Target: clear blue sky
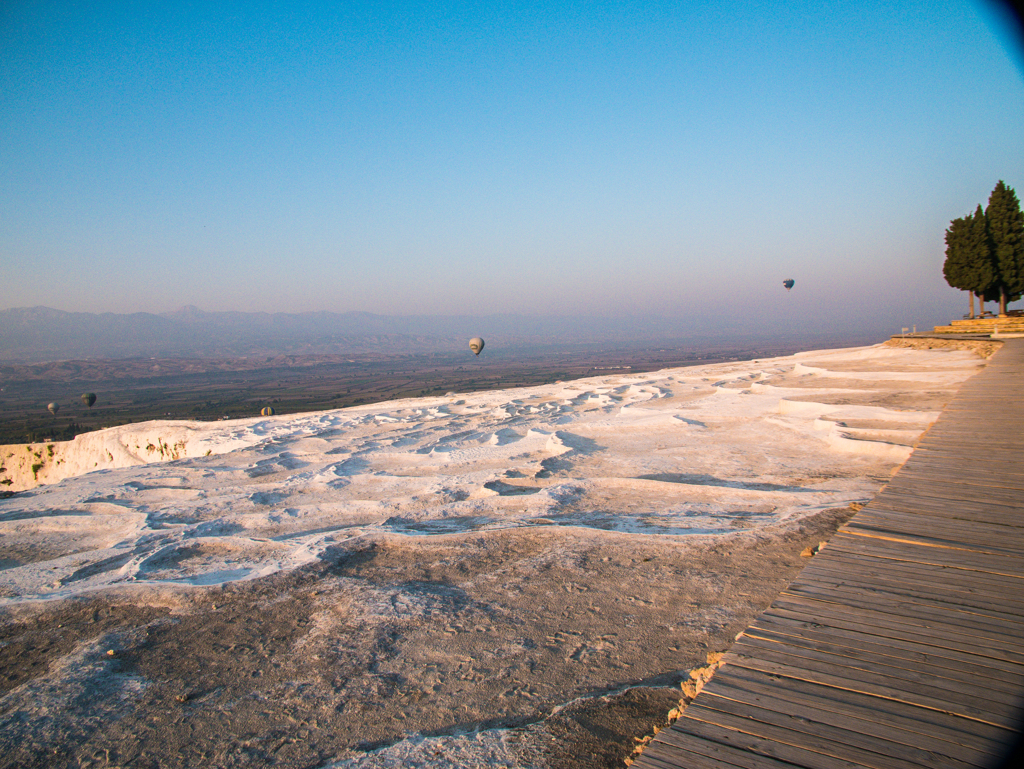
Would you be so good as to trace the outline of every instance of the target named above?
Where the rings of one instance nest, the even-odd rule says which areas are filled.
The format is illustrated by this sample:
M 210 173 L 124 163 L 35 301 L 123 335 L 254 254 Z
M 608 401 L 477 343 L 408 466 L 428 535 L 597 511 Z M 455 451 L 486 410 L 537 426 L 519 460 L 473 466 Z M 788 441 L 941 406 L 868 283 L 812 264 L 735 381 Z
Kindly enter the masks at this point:
M 1000 178 L 1024 194 L 1024 59 L 987 4 L 960 0 L 834 2 L 380 3 L 334 2 L 79 3 L 7 1 L 0 6 L 0 308 L 38 305 L 89 312 L 168 311 L 189 303 L 205 309 L 253 311 L 362 310 L 380 313 L 692 314 L 743 308 L 752 315 L 843 318 L 887 312 L 909 324 L 966 310 L 966 300 L 942 282 L 943 229 L 986 199 Z M 780 286 L 790 276 L 798 283 L 788 295 Z

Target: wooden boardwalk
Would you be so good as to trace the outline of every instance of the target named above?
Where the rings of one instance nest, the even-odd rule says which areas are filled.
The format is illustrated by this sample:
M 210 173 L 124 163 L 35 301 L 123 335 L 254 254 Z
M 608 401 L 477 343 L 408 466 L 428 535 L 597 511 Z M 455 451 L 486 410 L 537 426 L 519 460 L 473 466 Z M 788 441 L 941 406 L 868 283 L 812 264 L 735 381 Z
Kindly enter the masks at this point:
M 724 658 L 726 662 L 673 726 L 660 732 L 633 766 L 645 769 L 701 768 L 922 769 L 999 766 L 1019 735 L 1024 694 L 1024 339 L 1008 340 L 983 370 L 965 383 L 903 467 L 879 495 L 840 530 L 766 612 L 745 631 Z

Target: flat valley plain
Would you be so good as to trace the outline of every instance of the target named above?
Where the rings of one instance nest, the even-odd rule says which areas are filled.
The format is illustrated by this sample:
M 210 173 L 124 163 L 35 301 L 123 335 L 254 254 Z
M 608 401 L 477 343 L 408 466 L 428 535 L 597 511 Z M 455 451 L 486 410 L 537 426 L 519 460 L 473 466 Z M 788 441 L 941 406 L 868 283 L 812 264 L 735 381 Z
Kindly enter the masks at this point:
M 738 344 L 634 347 L 562 346 L 550 349 L 487 349 L 477 358 L 468 350 L 444 354 L 362 355 L 298 355 L 274 353 L 236 358 L 144 358 L 68 360 L 43 363 L 0 363 L 0 445 L 70 439 L 79 433 L 152 419 L 190 419 L 204 421 L 255 416 L 267 405 L 280 414 L 316 411 L 408 398 L 536 385 L 608 373 L 646 372 L 667 368 L 785 355 L 823 345 L 803 343 L 752 346 Z M 79 397 L 86 392 L 94 392 L 98 399 L 91 409 Z M 61 405 L 56 416 L 46 410 L 51 401 Z

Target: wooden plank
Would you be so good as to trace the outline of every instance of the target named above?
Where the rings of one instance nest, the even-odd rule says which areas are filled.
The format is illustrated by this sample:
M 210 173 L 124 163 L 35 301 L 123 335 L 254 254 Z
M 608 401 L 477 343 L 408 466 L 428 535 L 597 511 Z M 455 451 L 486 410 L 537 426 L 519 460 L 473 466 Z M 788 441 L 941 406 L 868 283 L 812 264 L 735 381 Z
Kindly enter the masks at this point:
M 971 459 L 980 459 L 991 456 L 1000 457 L 1020 447 L 1020 433 L 1016 432 L 1024 423 L 1017 421 L 1003 425 L 1003 429 L 993 430 L 991 421 L 980 418 L 972 418 L 965 410 L 947 411 L 929 430 L 924 433 L 924 437 L 941 436 L 947 440 L 938 443 L 937 450 L 942 451 L 959 446 L 966 446 L 972 449 Z M 1010 408 L 1014 408 L 1014 404 L 1010 404 Z
M 897 598 L 933 603 L 939 606 L 960 608 L 969 611 L 975 611 L 996 616 L 1020 619 L 1024 611 L 1024 596 L 1003 597 L 998 590 L 966 589 L 949 590 L 944 584 L 933 579 L 913 579 L 911 574 L 901 579 L 881 569 L 872 569 L 856 564 L 847 564 L 845 569 L 827 572 L 821 571 L 816 572 L 812 582 L 823 587 L 838 589 L 870 590 Z M 806 582 L 802 580 L 797 584 L 802 585 Z
M 1003 460 L 1021 446 L 1001 445 L 1001 443 L 1008 444 L 1008 440 L 1011 436 L 1004 435 L 999 443 L 994 443 L 993 438 L 998 436 L 985 435 L 979 443 L 976 436 L 969 435 L 977 430 L 985 430 L 988 426 L 985 422 L 976 424 L 937 424 L 923 434 L 917 443 L 919 447 L 941 456 L 959 450 L 963 451 L 971 466 L 983 467 L 986 459 Z
M 970 421 L 963 418 L 957 422 L 937 423 L 920 437 L 920 443 L 925 444 L 928 450 L 941 454 L 959 450 L 963 451 L 966 459 L 974 463 L 979 463 L 986 459 L 1002 460 L 1020 448 L 1019 436 L 1002 430 L 1000 434 L 990 433 L 990 423 L 981 421 Z M 1021 424 L 1009 427 L 1010 431 L 1021 429 Z M 986 432 L 981 438 L 973 434 L 977 432 Z
M 943 516 L 966 521 L 975 520 L 1014 528 L 1018 525 L 1019 512 L 1013 508 L 999 507 L 989 503 L 977 502 L 966 502 L 952 503 L 947 500 L 926 500 L 911 494 L 881 492 L 871 503 L 871 508 L 877 510 L 892 509 L 905 512 L 913 512 L 918 511 L 926 515 Z
M 766 615 L 810 622 L 819 627 L 858 631 L 883 639 L 892 638 L 908 641 L 916 641 L 932 647 L 972 653 L 987 660 L 995 660 L 1016 665 L 1024 664 L 1024 655 L 986 639 L 981 639 L 986 643 L 976 643 L 970 638 L 965 638 L 961 635 L 951 637 L 946 633 L 933 633 L 927 625 L 918 627 L 881 617 L 864 614 L 854 616 L 842 611 L 824 611 L 808 605 L 788 601 L 786 605 L 773 605 Z
M 955 544 L 985 545 L 1019 553 L 1019 548 L 1024 542 L 1024 528 L 1009 522 L 977 521 L 975 516 L 963 515 L 954 509 L 931 512 L 923 510 L 880 509 L 876 504 L 859 511 L 864 515 L 859 514 L 843 527 L 873 525 L 881 527 L 888 526 L 898 530 L 924 537 L 930 536 L 943 539 Z
M 976 484 L 992 479 L 997 486 L 1019 484 L 1022 474 L 1019 466 L 1015 461 L 1019 446 L 1004 452 L 993 452 L 964 444 L 948 437 L 934 439 L 931 433 L 918 440 L 914 452 L 905 464 L 908 474 L 904 479 L 912 479 L 915 473 L 923 474 L 947 471 L 944 480 L 949 483 Z
M 859 639 L 859 643 L 851 639 L 837 637 L 836 633 L 785 633 L 764 625 L 748 627 L 740 639 L 755 644 L 755 639 L 807 648 L 854 658 L 872 658 L 880 660 L 891 666 L 905 666 L 920 672 L 929 672 L 938 677 L 949 678 L 960 683 L 971 683 L 980 678 L 985 680 L 984 685 L 1019 697 L 1024 689 L 1024 667 L 1009 675 L 1004 671 L 981 664 L 976 659 L 964 660 L 952 659 L 931 653 L 914 653 L 898 646 Z
M 896 474 L 897 486 L 910 488 L 917 484 L 935 480 L 941 482 L 950 494 L 963 496 L 961 492 L 972 489 L 983 489 L 992 493 L 995 497 L 1012 503 L 1012 499 L 1008 499 L 1021 483 L 1018 467 L 1014 458 L 988 459 L 983 464 L 966 460 L 963 455 L 968 450 L 960 449 L 947 454 L 934 451 L 919 443 L 905 466 L 906 474 Z
M 645 747 L 642 755 L 633 766 L 643 769 L 704 769 L 730 769 L 736 765 L 721 763 L 715 764 L 714 760 L 682 750 L 681 746 L 666 744 L 655 739 Z
M 922 546 L 912 547 L 907 544 L 860 536 L 845 536 L 841 534 L 834 537 L 828 544 L 834 553 L 848 552 L 869 555 L 882 559 L 915 564 L 938 566 L 948 566 L 954 569 L 1010 578 L 1008 585 L 1018 590 L 1024 588 L 1024 560 L 1003 555 L 952 550 Z
M 854 572 L 852 567 L 846 571 L 819 572 L 813 581 L 802 581 L 794 584 L 794 589 L 788 592 L 798 593 L 806 587 L 811 590 L 815 584 L 826 590 L 849 590 L 863 592 L 870 591 L 889 601 L 907 601 L 927 605 L 931 604 L 940 609 L 961 611 L 968 614 L 974 613 L 999 617 L 1007 615 L 1011 616 L 1022 607 L 1019 598 L 1002 601 L 997 594 L 982 587 L 971 591 L 957 590 L 941 594 L 941 584 L 919 580 L 912 580 L 909 575 L 904 583 L 898 582 L 898 576 L 882 570 L 873 575 L 865 570 Z
M 991 450 L 996 443 L 990 443 L 987 447 L 977 446 L 952 436 L 933 437 L 929 433 L 920 440 L 916 447 L 921 449 L 911 466 L 930 461 L 952 466 L 959 460 L 959 468 L 968 471 L 956 473 L 950 477 L 968 481 L 972 480 L 976 474 L 983 478 L 1003 469 L 1008 473 L 1007 481 L 1018 481 L 1021 474 L 1019 466 L 1014 463 L 1015 455 L 1022 449 L 1020 445 L 1007 445 L 998 450 Z M 1008 437 L 989 436 L 988 441 L 1000 441 L 1008 444 Z
M 653 741 L 644 748 L 643 754 L 633 766 L 646 769 L 730 769 L 736 765 L 717 761 L 690 752 L 678 746 L 665 744 L 658 741 Z
M 800 578 L 814 579 L 819 575 L 842 575 L 847 568 L 873 569 L 897 579 L 910 579 L 948 584 L 954 589 L 977 590 L 995 595 L 1004 594 L 1010 602 L 1019 594 L 1015 591 L 1008 592 L 1006 577 L 975 571 L 964 571 L 948 565 L 935 565 L 879 558 L 852 551 L 841 552 L 828 547 L 825 557 L 815 557 L 804 570 Z
M 996 527 L 1005 527 L 1007 535 L 1016 539 L 1020 536 L 1018 519 L 1019 511 L 998 508 L 990 504 L 972 503 L 931 502 L 916 500 L 914 495 L 894 494 L 880 495 L 871 504 L 871 512 L 882 513 L 890 511 L 906 514 L 916 513 L 924 517 L 932 517 L 937 520 L 948 519 L 966 525 L 977 522 Z M 971 536 L 965 531 L 964 536 Z
M 1023 475 L 1013 456 L 1002 458 L 984 457 L 969 458 L 964 456 L 964 450 L 956 449 L 939 451 L 918 443 L 913 455 L 893 478 L 898 484 L 912 484 L 934 480 L 951 489 L 977 487 L 990 488 L 994 493 L 1001 494 L 1013 490 Z
M 956 499 L 950 494 L 931 497 L 925 493 L 912 490 L 895 488 L 882 491 L 874 501 L 873 508 L 885 503 L 902 506 L 903 510 L 918 511 L 925 515 L 933 515 L 937 517 L 954 517 L 964 520 L 976 520 L 989 522 L 993 525 L 1006 526 L 1010 532 L 1019 532 L 1020 524 L 1018 518 L 1019 508 L 1016 504 L 1002 503 L 993 499 Z M 986 492 L 980 490 L 976 496 L 981 497 L 986 496 Z
M 908 607 L 848 600 L 843 601 L 831 600 L 825 595 L 808 593 L 813 588 L 805 583 L 785 589 L 772 604 L 767 613 L 780 609 L 798 610 L 816 614 L 822 618 L 845 617 L 868 626 L 888 630 L 895 628 L 926 636 L 932 641 L 938 638 L 953 644 L 959 643 L 984 648 L 1000 649 L 1010 639 L 1021 637 L 1019 632 L 1011 634 L 979 623 L 973 626 L 959 622 L 952 622 L 953 617 L 933 616 L 923 610 L 911 612 Z M 1024 653 L 1019 660 L 1024 664 Z
M 952 508 L 976 515 L 980 513 L 996 517 L 1003 517 L 1007 514 L 1020 509 L 1017 500 L 1021 492 L 1015 489 L 1006 489 L 1000 492 L 995 491 L 992 486 L 979 484 L 971 488 L 965 487 L 958 488 L 947 485 L 929 484 L 923 480 L 912 483 L 902 479 L 897 483 L 891 483 L 881 490 L 876 499 L 883 501 L 892 498 L 913 503 L 916 509 L 942 511 Z
M 960 757 L 998 755 L 998 746 L 1008 743 L 1013 735 L 1011 730 L 977 722 L 949 714 L 923 709 L 898 701 L 821 685 L 792 678 L 770 676 L 759 671 L 739 668 L 723 668 L 724 675 L 716 675 L 705 688 L 709 693 L 729 697 L 761 697 L 766 702 L 776 699 L 785 710 L 792 705 L 812 708 L 895 728 L 907 739 L 925 743 L 936 740 L 948 743 L 942 748 Z
M 820 761 L 837 761 L 848 762 L 855 766 L 877 769 L 921 769 L 929 764 L 910 761 L 898 755 L 888 755 L 839 741 L 837 731 L 819 726 L 817 730 L 798 728 L 804 726 L 796 719 L 791 719 L 789 724 L 778 723 L 787 715 L 756 708 L 747 708 L 746 712 L 732 713 L 714 709 L 704 704 L 695 702 L 687 708 L 685 719 L 689 722 L 695 720 L 721 728 L 745 731 L 748 735 L 790 746 L 799 746 L 822 757 Z M 880 751 L 890 747 L 891 743 L 877 746 Z
M 1014 512 L 1019 512 L 1019 508 L 1011 508 L 1010 512 L 985 502 L 966 502 L 946 500 L 933 502 L 924 501 L 913 495 L 902 494 L 894 492 L 890 493 L 881 492 L 865 509 L 869 514 L 884 515 L 893 512 L 906 516 L 916 515 L 922 519 L 930 519 L 948 526 L 958 523 L 977 521 L 983 526 L 982 532 L 1001 532 L 1017 541 L 1024 535 L 1024 526 Z M 966 529 L 960 534 L 968 538 L 979 534 Z
M 705 696 L 690 717 L 700 718 L 709 711 L 727 716 L 751 719 L 772 728 L 770 732 L 778 738 L 787 736 L 783 730 L 796 733 L 791 738 L 796 744 L 804 744 L 811 740 L 826 740 L 834 755 L 860 761 L 866 766 L 875 766 L 881 769 L 904 767 L 914 769 L 924 766 L 936 769 L 972 769 L 974 764 L 943 752 L 941 743 L 930 739 L 928 748 L 902 741 L 901 737 L 909 739 L 911 736 L 895 728 L 861 719 L 854 719 L 817 709 L 790 704 L 784 711 L 773 707 L 771 702 L 755 703 L 747 701 L 754 698 L 733 699 L 722 696 L 716 691 Z M 717 714 L 714 721 L 721 724 L 725 719 Z
M 1001 575 L 944 564 L 935 564 L 904 558 L 874 556 L 874 563 L 856 557 L 866 555 L 856 550 L 833 547 L 826 566 L 825 561 L 806 577 L 806 581 L 841 579 L 848 581 L 879 579 L 887 578 L 897 583 L 903 577 L 910 588 L 916 587 L 925 591 L 942 587 L 942 579 L 964 581 L 950 590 L 950 598 L 956 600 L 958 593 L 975 594 L 993 601 L 997 606 L 1016 607 L 1021 604 L 1021 596 L 1005 592 L 1009 589 L 1024 587 L 1019 577 L 1006 577 L 1006 581 L 1001 585 L 996 581 Z M 1004 612 L 1017 616 L 1016 608 L 1006 608 Z M 941 573 L 934 569 L 945 569 Z
M 970 404 L 955 398 L 925 433 L 926 436 L 945 434 L 949 439 L 949 443 L 940 446 L 964 444 L 976 446 L 978 450 L 972 457 L 997 456 L 1020 445 L 1020 434 L 1015 431 L 1024 423 L 1018 418 L 1011 418 L 1004 424 L 998 424 L 992 421 L 991 416 L 979 412 L 979 403 Z M 1021 397 L 1020 393 L 1007 397 L 1008 403 L 1004 406 L 1006 413 L 1012 412 L 1018 405 L 1012 401 Z M 995 442 L 985 442 L 993 438 L 1000 438 Z
M 1015 434 L 1013 430 L 1019 430 L 1024 423 L 1018 422 L 1008 425 L 997 433 L 991 431 L 991 423 L 981 419 L 972 419 L 963 411 L 946 413 L 921 436 L 924 440 L 934 439 L 935 451 L 948 451 L 955 447 L 967 447 L 971 449 L 970 459 L 977 461 L 989 457 L 999 458 L 1020 447 L 1019 434 Z
M 965 458 L 973 462 L 979 462 L 988 458 L 1002 459 L 1021 447 L 1020 435 L 1019 431 L 1023 423 L 1019 422 L 1003 425 L 1001 429 L 995 430 L 991 420 L 971 418 L 965 411 L 947 411 L 922 436 L 923 441 L 934 439 L 934 446 L 929 449 L 939 453 L 965 449 Z M 1010 409 L 1016 408 L 1017 404 L 1009 404 Z
M 1010 436 L 986 436 L 987 443 L 979 444 L 968 438 L 942 426 L 936 427 L 921 435 L 916 444 L 916 448 L 920 449 L 913 464 L 931 458 L 946 462 L 955 461 L 958 457 L 967 469 L 976 470 L 986 474 L 1003 464 L 1008 464 L 1011 477 L 1017 477 L 1020 473 L 1019 468 L 1012 466 L 1013 455 L 1021 446 L 1008 444 Z M 971 429 L 986 429 L 987 425 L 979 424 Z
M 980 656 L 973 652 L 933 646 L 914 640 L 909 640 L 869 633 L 859 627 L 845 628 L 818 625 L 773 614 L 763 614 L 747 629 L 751 632 L 771 632 L 816 640 L 829 639 L 858 648 L 873 648 L 877 646 L 888 646 L 896 656 L 906 656 L 911 659 L 934 659 L 969 666 L 977 666 L 987 676 L 1017 678 L 1021 673 L 1021 665 L 1003 660 Z
M 850 537 L 844 538 L 840 535 L 829 541 L 829 560 L 858 556 L 873 558 L 880 563 L 886 563 L 892 566 L 903 566 L 913 573 L 919 569 L 923 575 L 930 568 L 946 568 L 951 579 L 971 580 L 974 584 L 997 583 L 1001 579 L 1006 579 L 1004 587 L 1008 592 L 1024 589 L 1024 575 L 1010 573 L 1010 569 L 1002 568 L 1008 565 L 1006 561 L 991 563 L 995 559 L 987 556 L 971 558 L 968 552 L 959 560 L 954 556 L 959 554 L 928 547 L 906 548 L 885 547 L 885 543 L 863 537 Z
M 846 690 L 892 699 L 936 711 L 953 714 L 993 725 L 1013 728 L 1018 710 L 1004 707 L 984 701 L 978 696 L 972 696 L 935 687 L 915 686 L 900 681 L 898 685 L 887 686 L 883 676 L 876 676 L 858 671 L 855 675 L 845 670 L 838 671 L 805 663 L 801 660 L 762 652 L 756 656 L 734 654 L 730 651 L 726 656 L 727 664 L 773 674 L 785 676 Z
M 997 512 L 1000 508 L 1008 510 L 1019 509 L 1016 503 L 1019 498 L 1019 490 L 1010 488 L 997 488 L 990 484 L 980 485 L 976 488 L 983 489 L 984 499 L 979 502 L 977 489 L 972 495 L 962 487 L 943 483 L 937 477 L 931 481 L 904 477 L 889 483 L 879 496 L 900 495 L 910 495 L 924 503 L 931 501 L 961 507 L 970 503 L 983 504 Z M 959 496 L 957 492 L 965 492 Z
M 932 495 L 923 490 L 888 486 L 878 494 L 876 502 L 900 503 L 906 505 L 913 505 L 912 509 L 917 509 L 938 514 L 948 511 L 956 512 L 961 517 L 972 516 L 995 521 L 1005 521 L 1012 526 L 1020 509 L 1017 505 L 989 500 L 950 500 L 947 495 Z
M 775 644 L 763 641 L 755 635 L 744 635 L 729 651 L 724 659 L 732 662 L 748 658 L 768 661 L 797 668 L 804 672 L 819 673 L 856 681 L 865 688 L 857 691 L 876 692 L 875 686 L 880 686 L 887 690 L 897 688 L 914 698 L 923 697 L 929 702 L 940 701 L 947 697 L 967 708 L 962 714 L 995 723 L 1003 723 L 982 715 L 1012 717 L 1020 705 L 1020 691 L 1007 692 L 988 688 L 983 698 L 968 693 L 954 678 L 923 674 L 909 665 L 902 666 L 889 664 L 892 660 L 873 659 L 866 655 L 861 659 L 790 645 Z
M 942 583 L 934 580 L 935 575 L 931 572 L 917 572 L 911 569 L 897 567 L 918 566 L 913 562 L 878 559 L 883 565 L 874 570 L 850 559 L 843 559 L 845 568 L 823 568 L 815 571 L 813 576 L 794 584 L 811 584 L 818 583 L 825 585 L 840 583 L 849 585 L 872 584 L 882 590 L 887 581 L 908 591 L 917 590 L 926 593 L 941 589 Z M 1009 596 L 1003 601 L 997 587 L 986 581 L 973 580 L 969 585 L 959 585 L 957 590 L 949 590 L 945 597 L 951 604 L 968 605 L 976 598 L 994 605 L 994 612 L 1002 611 L 1012 615 L 1021 605 L 1021 597 L 1014 595 Z M 947 578 L 966 580 L 979 574 L 978 572 L 967 572 L 951 570 Z M 838 560 L 840 556 L 845 554 L 833 553 L 833 559 Z
M 1010 665 L 1024 665 L 1024 654 L 1003 639 L 993 639 L 986 636 L 966 634 L 962 632 L 950 632 L 947 628 L 916 622 L 905 622 L 900 617 L 879 612 L 850 611 L 808 601 L 787 600 L 773 606 L 765 615 L 811 622 L 817 627 L 857 631 L 882 638 L 893 638 L 919 643 L 939 649 L 948 649 L 971 654 L 987 659 L 998 660 Z
M 1016 503 L 1014 496 L 1018 497 L 1024 488 L 1018 488 L 1018 483 L 1002 474 L 994 473 L 990 476 L 962 467 L 954 467 L 952 461 L 948 467 L 915 465 L 907 471 L 906 475 L 895 476 L 895 482 L 890 481 L 891 491 L 905 490 L 914 493 L 921 492 L 920 485 L 928 485 L 931 493 L 926 496 L 964 503 L 975 502 L 983 502 L 996 505 L 1014 507 Z M 953 480 L 948 477 L 955 473 L 970 473 L 971 481 Z M 935 476 L 946 476 L 940 480 Z
M 856 521 L 852 521 L 840 528 L 840 533 L 856 536 L 863 536 L 893 540 L 900 540 L 918 547 L 931 547 L 1013 557 L 1019 552 L 1016 548 L 1003 546 L 1012 543 L 1007 537 L 998 538 L 993 534 L 980 531 L 980 535 L 968 536 L 940 523 L 933 523 L 931 519 L 925 518 L 912 525 L 910 521 L 903 522 L 880 517 L 873 511 Z M 965 528 L 964 522 L 960 521 L 959 528 Z
M 776 650 L 796 656 L 827 663 L 853 670 L 864 670 L 877 672 L 888 676 L 894 680 L 903 679 L 918 682 L 925 681 L 938 686 L 962 686 L 976 684 L 979 674 L 927 662 L 911 660 L 881 653 L 877 651 L 770 634 L 751 629 L 743 634 L 739 642 L 733 648 L 737 654 L 755 655 L 754 649 L 761 648 L 770 652 Z M 1021 699 L 1021 686 L 1024 682 L 1024 668 L 1015 679 L 1000 679 L 989 675 L 986 686 L 1000 702 L 1015 706 Z
M 1019 612 L 1024 603 L 1024 596 L 1001 594 L 999 586 L 979 579 L 943 592 L 943 584 L 934 573 L 916 569 L 899 567 L 920 565 L 888 560 L 883 560 L 877 568 L 845 556 L 841 561 L 842 568 L 819 569 L 814 572 L 813 581 L 825 584 L 870 585 L 881 590 L 891 589 L 904 591 L 908 595 L 941 596 L 943 601 L 968 607 L 989 608 L 995 612 L 1004 612 L 1013 616 L 1019 616 Z M 950 576 L 965 580 L 978 574 L 974 572 L 950 571 Z M 840 554 L 833 554 L 833 560 L 840 561 Z
M 714 741 L 696 737 L 681 730 L 666 729 L 661 731 L 644 751 L 640 760 L 633 765 L 642 769 L 648 765 L 644 762 L 651 750 L 656 749 L 655 757 L 665 761 L 674 760 L 678 763 L 651 764 L 651 769 L 657 766 L 664 766 L 692 768 L 727 769 L 732 766 L 741 769 L 792 769 L 793 764 L 777 760 L 768 756 L 756 754 Z
M 946 551 L 935 548 L 922 547 L 912 548 L 904 543 L 892 543 L 877 539 L 867 540 L 861 537 L 854 537 L 838 534 L 829 541 L 829 549 L 835 551 L 847 550 L 897 560 L 934 565 L 948 565 L 956 568 L 1012 577 L 1019 582 L 1019 587 L 1024 587 L 1024 560 L 1002 555 L 982 554 L 960 551 Z
M 792 584 L 781 595 L 805 597 L 843 606 L 875 610 L 908 618 L 912 617 L 930 623 L 941 624 L 952 629 L 963 628 L 970 632 L 981 632 L 1006 638 L 1024 638 L 1024 618 L 1018 617 L 1002 618 L 976 611 L 966 611 L 959 607 L 941 606 L 933 602 L 917 601 L 876 589 L 827 586 L 806 582 Z
M 1019 553 L 1020 543 L 1024 541 L 1024 529 L 1010 525 L 968 521 L 943 515 L 932 515 L 922 512 L 884 511 L 873 506 L 862 509 L 855 518 L 843 526 L 843 530 L 858 527 L 873 527 L 881 530 L 887 528 L 891 531 L 933 538 L 939 541 L 993 547 L 999 550 L 1010 550 Z M 1008 547 L 1010 541 L 1016 547 Z
M 920 443 L 911 458 L 898 473 L 900 480 L 923 480 L 934 477 L 938 473 L 947 473 L 945 482 L 952 486 L 962 486 L 968 489 L 985 488 L 990 486 L 988 479 L 992 478 L 997 488 L 1018 488 L 1024 486 L 1024 471 L 1009 467 L 1006 472 L 994 472 L 991 462 L 979 460 L 973 461 L 965 460 L 963 456 L 957 456 L 957 452 L 943 453 L 932 450 Z M 1012 465 L 1012 459 L 1007 458 L 1006 463 Z M 952 470 L 956 474 L 947 474 Z
M 664 733 L 666 742 L 673 740 L 677 734 L 691 735 L 721 745 L 731 747 L 807 769 L 863 769 L 862 765 L 802 746 L 790 744 L 769 739 L 734 728 L 730 728 L 688 717 L 685 713 L 673 726 L 659 733 L 660 738 Z
M 1024 546 L 1024 536 L 1013 529 L 989 522 L 973 520 L 969 518 L 911 512 L 906 510 L 889 510 L 872 507 L 862 518 L 859 514 L 841 527 L 829 542 L 830 546 L 846 541 L 852 544 L 868 544 L 867 539 L 887 541 L 886 547 L 892 548 L 902 545 L 909 553 L 918 548 L 933 548 L 937 551 L 952 551 L 974 561 L 984 561 L 988 555 L 995 561 L 1001 558 L 1012 561 Z M 965 529 L 973 526 L 984 527 L 976 536 L 963 532 L 958 533 L 956 528 Z M 997 533 L 1000 528 L 1006 529 L 1000 538 Z M 861 537 L 866 539 L 854 540 L 850 537 Z

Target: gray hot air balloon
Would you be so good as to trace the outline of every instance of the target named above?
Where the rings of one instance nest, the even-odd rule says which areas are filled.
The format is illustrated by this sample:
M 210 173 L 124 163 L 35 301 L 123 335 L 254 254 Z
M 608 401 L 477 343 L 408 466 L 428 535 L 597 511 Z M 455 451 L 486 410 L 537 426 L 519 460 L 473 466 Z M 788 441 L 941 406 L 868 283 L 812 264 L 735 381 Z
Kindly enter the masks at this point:
M 52 402 L 47 405 L 47 409 L 54 415 L 59 411 L 60 407 L 56 402 Z
M 795 281 L 792 279 L 787 279 L 783 281 L 784 287 L 789 291 L 795 285 Z
M 485 343 L 483 339 L 479 337 L 475 337 L 469 340 L 469 346 L 476 356 L 484 349 Z
M 87 407 L 91 408 L 96 401 L 96 397 L 95 393 L 88 392 L 90 393 L 84 393 L 80 396 L 82 401 Z

